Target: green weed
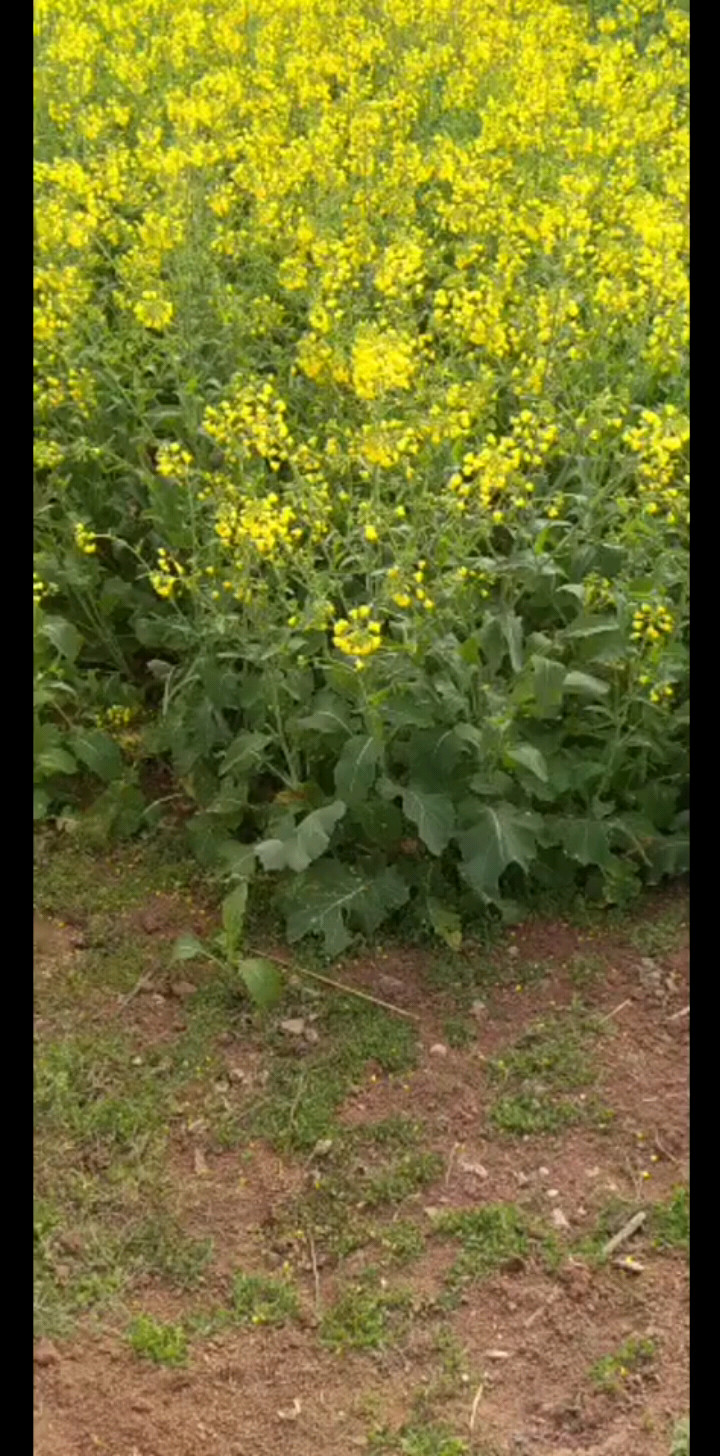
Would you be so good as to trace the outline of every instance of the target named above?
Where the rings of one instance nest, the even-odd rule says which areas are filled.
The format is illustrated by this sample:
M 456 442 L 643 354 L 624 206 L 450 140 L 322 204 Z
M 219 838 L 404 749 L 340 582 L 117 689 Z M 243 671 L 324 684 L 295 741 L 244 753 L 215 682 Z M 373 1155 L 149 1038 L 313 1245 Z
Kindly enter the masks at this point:
M 425 1237 L 421 1229 L 409 1219 L 398 1219 L 387 1225 L 377 1232 L 376 1237 L 381 1249 L 387 1252 L 393 1261 L 400 1264 L 406 1264 L 419 1257 L 425 1249 Z
M 358 1281 L 345 1290 L 323 1316 L 320 1327 L 320 1339 L 331 1349 L 337 1351 L 348 1349 L 383 1349 L 399 1335 L 408 1319 L 411 1306 L 411 1295 L 405 1291 L 391 1290 L 383 1286 L 375 1270 L 368 1269 Z
M 597 1388 L 607 1393 L 618 1393 L 622 1384 L 629 1374 L 645 1366 L 654 1359 L 657 1347 L 655 1340 L 631 1337 L 615 1353 L 604 1356 L 590 1368 L 590 1377 Z
M 142 1315 L 133 1321 L 128 1334 L 129 1343 L 135 1354 L 159 1364 L 174 1366 L 185 1364 L 188 1356 L 187 1336 L 181 1324 L 161 1324 L 150 1316 Z
M 461 1250 L 448 1275 L 449 1289 L 457 1289 L 468 1282 L 486 1278 L 496 1270 L 519 1259 L 525 1261 L 538 1246 L 538 1239 L 526 1217 L 514 1204 L 497 1204 L 469 1210 L 460 1210 L 444 1213 L 434 1219 L 433 1228 L 438 1235 L 448 1235 L 460 1241 Z M 552 1238 L 548 1233 L 542 1245 L 549 1251 L 555 1247 Z
M 477 1037 L 477 1027 L 471 1022 L 459 1017 L 452 1017 L 445 1020 L 443 1024 L 443 1031 L 445 1040 L 450 1047 L 457 1049 L 463 1049 L 474 1043 Z
M 232 1314 L 236 1323 L 251 1325 L 281 1325 L 298 1318 L 300 1307 L 297 1292 L 287 1278 L 272 1278 L 238 1273 L 233 1281 Z
M 600 1028 L 596 1020 L 574 1010 L 567 1014 L 538 1022 L 523 1034 L 503 1055 L 492 1060 L 488 1068 L 491 1081 L 503 1088 L 490 1109 L 490 1122 L 498 1131 L 516 1136 L 558 1131 L 576 1123 L 590 1120 L 606 1122 L 610 1114 L 586 1094 L 570 1095 L 594 1083 L 596 1073 L 587 1042 Z
M 676 1422 L 673 1430 L 671 1450 L 668 1456 L 690 1456 L 690 1425 L 689 1418 L 684 1418 Z
M 678 1249 L 689 1253 L 690 1224 L 689 1191 L 687 1187 L 678 1186 L 666 1202 L 655 1204 L 651 1211 L 649 1222 L 649 1231 L 654 1247 L 658 1249 Z
M 374 1432 L 370 1439 L 370 1451 L 380 1453 L 389 1453 L 389 1456 L 469 1456 L 470 1447 L 465 1439 L 454 1435 L 450 1427 L 444 1424 L 413 1424 L 406 1425 L 394 1432 L 386 1428 Z

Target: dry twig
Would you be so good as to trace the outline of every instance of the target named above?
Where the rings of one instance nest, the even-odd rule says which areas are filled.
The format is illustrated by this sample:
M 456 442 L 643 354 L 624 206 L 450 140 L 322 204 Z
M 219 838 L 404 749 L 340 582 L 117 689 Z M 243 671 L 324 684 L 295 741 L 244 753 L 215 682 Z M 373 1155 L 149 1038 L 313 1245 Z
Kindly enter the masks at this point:
M 283 967 L 285 970 L 309 977 L 342 993 L 367 1001 L 404 1018 L 415 1020 L 420 1020 L 417 1014 L 347 985 L 336 980 L 305 968 L 288 962 L 281 958 L 268 952 L 257 951 L 252 953 L 272 961 Z
M 625 1224 L 604 1246 L 602 1252 L 606 1256 L 612 1253 L 635 1233 L 645 1221 L 647 1217 L 646 1211 L 641 1210 L 632 1216 Z

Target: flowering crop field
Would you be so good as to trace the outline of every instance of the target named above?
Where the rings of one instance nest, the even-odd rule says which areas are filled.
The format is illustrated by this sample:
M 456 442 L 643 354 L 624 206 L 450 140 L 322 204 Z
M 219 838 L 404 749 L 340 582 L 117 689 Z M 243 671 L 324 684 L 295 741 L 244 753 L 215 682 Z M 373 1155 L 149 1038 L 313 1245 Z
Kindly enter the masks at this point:
M 144 793 L 149 761 L 165 760 L 194 809 L 186 827 L 199 858 L 229 876 L 236 925 L 254 881 L 275 883 L 291 941 L 317 934 L 331 956 L 391 917 L 459 944 L 463 924 L 485 910 L 510 916 L 535 893 L 576 888 L 612 903 L 687 867 L 688 197 L 687 14 L 664 0 L 592 4 L 529 0 L 37 0 L 35 7 L 35 817 L 69 819 L 93 782 L 89 821 L 102 834 L 130 835 L 156 823 L 166 807 Z

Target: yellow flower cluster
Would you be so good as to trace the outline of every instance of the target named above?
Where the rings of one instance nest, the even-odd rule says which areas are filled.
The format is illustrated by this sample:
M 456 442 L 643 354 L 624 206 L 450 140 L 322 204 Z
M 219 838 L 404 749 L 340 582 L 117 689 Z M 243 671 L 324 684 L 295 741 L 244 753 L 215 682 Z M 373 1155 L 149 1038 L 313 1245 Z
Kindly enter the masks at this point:
M 166 549 L 161 547 L 157 553 L 157 570 L 150 574 L 150 582 L 157 595 L 165 599 L 170 599 L 181 584 L 186 575 L 184 567 L 175 558 L 170 555 Z
M 650 603 L 644 602 L 634 611 L 632 623 L 631 639 L 643 644 L 654 645 L 673 632 L 675 625 L 674 617 L 667 607 L 660 605 L 654 606 Z
M 75 543 L 77 547 L 83 554 L 90 555 L 96 554 L 97 550 L 96 534 L 91 530 L 82 522 L 77 522 L 74 529 Z
M 381 645 L 382 623 L 372 618 L 372 608 L 366 604 L 350 610 L 349 619 L 341 618 L 335 622 L 332 640 L 334 646 L 347 656 L 355 658 L 357 667 L 362 665 L 362 660 L 377 652 Z
M 37 53 L 34 328 L 35 468 L 50 494 L 62 487 L 77 547 L 93 556 L 92 502 L 119 493 L 155 434 L 155 474 L 185 487 L 175 501 L 196 544 L 183 569 L 166 548 L 149 578 L 159 596 L 201 591 L 233 612 L 252 606 L 285 624 L 293 602 L 343 599 L 339 578 L 352 571 L 382 613 L 399 607 L 408 633 L 462 589 L 464 606 L 491 588 L 465 565 L 495 525 L 558 521 L 557 538 L 578 499 L 562 469 L 578 457 L 614 491 L 618 535 L 653 531 L 673 548 L 688 519 L 686 378 L 688 323 L 688 20 L 670 0 L 625 0 L 593 25 L 586 6 L 560 0 L 266 0 L 36 0 L 34 19 Z M 368 614 L 335 625 L 336 647 L 358 661 L 378 651 L 383 634 Z M 166 525 L 148 548 L 146 507 L 134 497 L 117 511 L 136 524 L 138 549 L 152 552 Z M 610 605 L 606 581 L 586 581 L 587 605 Z M 432 594 L 418 563 L 424 552 L 433 561 Z
M 390 392 L 410 389 L 417 367 L 417 344 L 411 335 L 401 333 L 396 330 L 384 330 L 372 323 L 358 328 L 352 348 L 351 363 L 352 386 L 358 398 L 363 401 L 374 400 Z

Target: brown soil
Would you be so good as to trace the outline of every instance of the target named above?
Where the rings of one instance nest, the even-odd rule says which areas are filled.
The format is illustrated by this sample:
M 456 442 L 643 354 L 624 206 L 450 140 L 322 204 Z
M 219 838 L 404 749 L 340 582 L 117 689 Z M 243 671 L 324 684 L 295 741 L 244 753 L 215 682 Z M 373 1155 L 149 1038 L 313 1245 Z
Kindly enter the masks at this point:
M 345 1121 L 362 1124 L 402 1111 L 425 1120 L 427 1145 L 445 1158 L 442 1178 L 400 1210 L 432 1225 L 432 1210 L 513 1201 L 548 1220 L 561 1211 L 574 1237 L 589 1234 L 602 1207 L 613 1197 L 648 1205 L 688 1178 L 688 1074 L 687 949 L 656 957 L 654 969 L 621 938 L 586 939 L 564 924 L 531 923 L 512 937 L 518 967 L 540 960 L 555 967 L 547 978 L 492 986 L 477 1014 L 478 1042 L 460 1051 L 446 1046 L 442 1021 L 457 1011 L 449 994 L 427 992 L 422 953 L 394 952 L 334 973 L 417 1014 L 422 1051 L 417 1069 L 407 1076 L 372 1076 L 342 1110 Z M 132 1355 L 119 1331 L 82 1328 L 70 1340 L 35 1347 L 35 1456 L 278 1456 L 346 1456 L 369 1447 L 368 1432 L 378 1420 L 395 1428 L 410 1419 L 412 1397 L 437 1374 L 436 1324 L 417 1316 L 407 1336 L 383 1354 L 331 1354 L 318 1341 L 316 1307 L 363 1264 L 362 1250 L 337 1270 L 299 1271 L 304 1317 L 300 1326 L 228 1332 L 195 1344 L 187 1370 L 162 1369 Z M 465 1348 L 469 1377 L 455 1384 L 440 1415 L 481 1456 L 668 1456 L 672 1424 L 688 1407 L 688 1272 L 682 1254 L 654 1252 L 641 1238 L 632 1245 L 642 1272 L 570 1260 L 555 1275 L 521 1263 L 473 1287 L 443 1320 Z M 616 1115 L 608 1131 L 580 1125 L 558 1136 L 507 1139 L 490 1133 L 485 1118 L 490 1094 L 485 1061 L 544 1013 L 570 1005 L 576 993 L 566 963 L 577 950 L 603 957 L 608 970 L 582 989 L 583 1001 L 608 1021 L 595 1051 L 601 1068 L 599 1094 Z M 221 1286 L 235 1267 L 271 1272 L 273 1255 L 258 1233 L 304 1184 L 303 1159 L 283 1158 L 256 1144 L 249 1165 L 238 1151 L 214 1154 L 190 1135 L 176 1140 L 169 1171 L 177 1186 L 183 1227 L 190 1234 L 215 1240 L 209 1287 Z M 627 1377 L 619 1394 L 600 1393 L 588 1377 L 589 1366 L 634 1335 L 656 1339 L 658 1354 L 647 1372 Z M 182 1001 L 163 991 L 138 994 L 126 1009 L 135 1033 L 149 1044 L 173 1034 L 182 1020 Z M 419 1261 L 391 1278 L 412 1290 L 417 1301 L 436 1297 L 454 1251 L 434 1238 Z M 40 921 L 35 933 L 41 978 L 78 953 L 73 931 Z M 133 917 L 133 928 L 160 939 L 177 932 L 179 907 L 167 896 Z M 167 1320 L 180 1317 L 181 1296 L 152 1286 L 143 1290 L 137 1307 Z M 236 1038 L 223 1048 L 229 1070 L 242 1060 L 247 1082 L 261 1074 L 262 1052 Z

